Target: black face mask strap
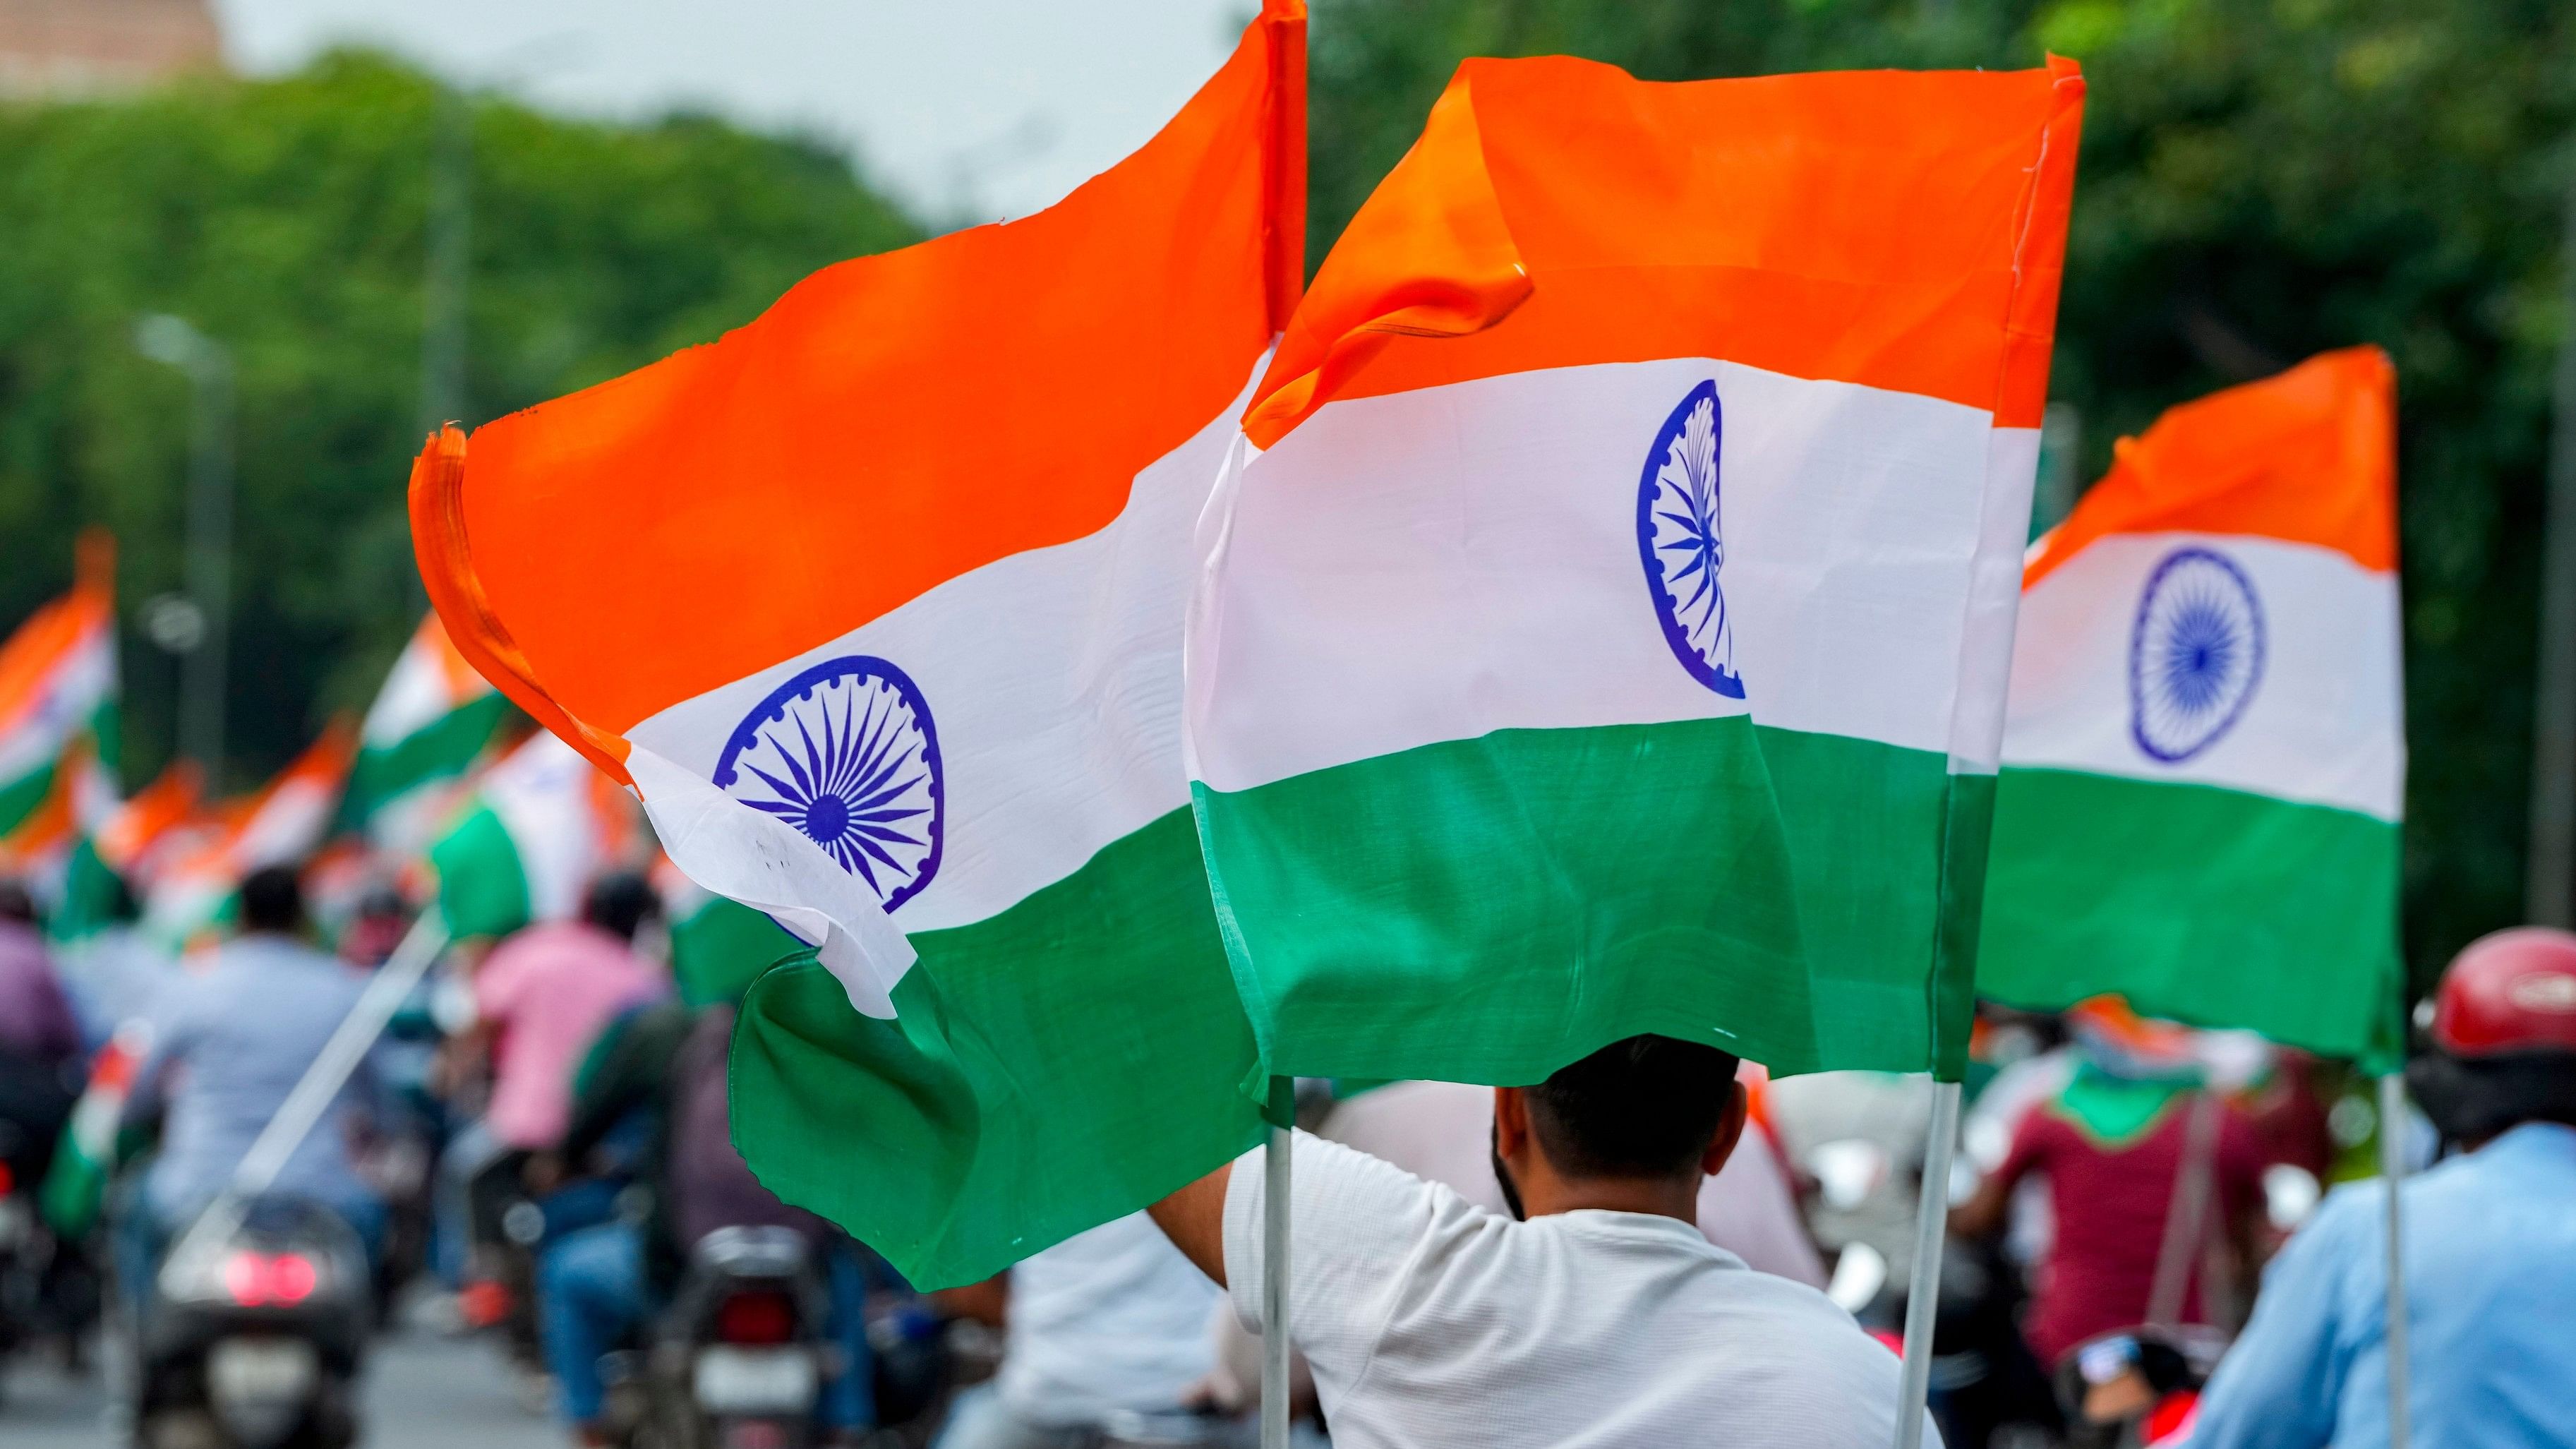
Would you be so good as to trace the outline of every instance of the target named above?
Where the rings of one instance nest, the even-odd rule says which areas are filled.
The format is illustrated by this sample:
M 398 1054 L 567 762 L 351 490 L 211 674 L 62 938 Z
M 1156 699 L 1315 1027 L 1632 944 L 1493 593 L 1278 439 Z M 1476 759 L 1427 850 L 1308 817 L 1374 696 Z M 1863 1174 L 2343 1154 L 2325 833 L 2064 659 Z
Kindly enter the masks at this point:
M 1510 1171 L 1499 1154 L 1499 1131 L 1497 1123 L 1489 1132 L 1489 1153 L 1493 1171 L 1510 1215 L 1516 1221 L 1526 1221 L 1525 1209 Z

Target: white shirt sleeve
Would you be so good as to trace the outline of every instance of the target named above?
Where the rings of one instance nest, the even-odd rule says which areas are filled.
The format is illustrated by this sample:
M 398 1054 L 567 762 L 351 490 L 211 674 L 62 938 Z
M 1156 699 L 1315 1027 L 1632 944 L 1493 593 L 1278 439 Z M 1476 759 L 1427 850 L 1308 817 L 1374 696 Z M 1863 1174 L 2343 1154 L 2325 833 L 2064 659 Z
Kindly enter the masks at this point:
M 1289 1327 L 1291 1339 L 1312 1365 L 1320 1382 L 1347 1387 L 1361 1378 L 1391 1315 L 1406 1293 L 1410 1277 L 1435 1244 L 1476 1227 L 1491 1216 L 1444 1187 L 1422 1181 L 1372 1156 L 1299 1132 L 1294 1139 L 1290 1174 Z M 1230 1177 L 1223 1224 L 1226 1276 L 1236 1313 L 1247 1330 L 1261 1332 L 1265 1185 L 1262 1148 L 1238 1158 Z

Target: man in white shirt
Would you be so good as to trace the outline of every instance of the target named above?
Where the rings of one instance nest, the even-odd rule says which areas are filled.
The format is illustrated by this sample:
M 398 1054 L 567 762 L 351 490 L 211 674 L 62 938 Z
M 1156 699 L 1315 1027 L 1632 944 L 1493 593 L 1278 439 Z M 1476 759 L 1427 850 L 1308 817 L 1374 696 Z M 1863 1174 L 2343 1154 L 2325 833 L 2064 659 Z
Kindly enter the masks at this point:
M 940 1449 L 1078 1449 L 1106 1429 L 1138 1429 L 1191 1418 L 1184 1401 L 1215 1365 L 1215 1348 L 1207 1330 L 1219 1292 L 1139 1213 L 1102 1225 L 1022 1260 L 1007 1275 L 1004 1358 L 995 1380 L 962 1394 L 938 1443 Z
M 1894 1440 L 1899 1362 L 1815 1289 L 1752 1270 L 1693 1226 L 1701 1180 L 1722 1168 L 1746 1122 L 1736 1058 L 1706 1046 L 1643 1035 L 1615 1043 L 1527 1088 L 1496 1088 L 1493 1152 L 1514 1216 L 1499 1215 L 1349 1148 L 1299 1136 L 1292 1171 L 1289 1334 L 1310 1361 L 1336 1449 L 1426 1449 L 1430 1446 L 1651 1446 L 1718 1443 L 1756 1449 L 1881 1449 Z M 1150 1213 L 1188 1258 L 1230 1290 L 1239 1316 L 1258 1325 L 1264 1174 L 1252 1153 L 1158 1203 Z M 1924 1443 L 1940 1443 L 1927 1418 Z

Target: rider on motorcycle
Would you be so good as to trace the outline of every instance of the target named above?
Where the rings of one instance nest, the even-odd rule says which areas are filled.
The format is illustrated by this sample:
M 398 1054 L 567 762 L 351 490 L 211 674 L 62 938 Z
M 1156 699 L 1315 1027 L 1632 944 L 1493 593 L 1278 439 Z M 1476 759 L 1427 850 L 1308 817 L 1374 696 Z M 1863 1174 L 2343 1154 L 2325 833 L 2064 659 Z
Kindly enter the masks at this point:
M 759 1184 L 730 1141 L 725 1060 L 735 1013 L 728 1002 L 698 1008 L 666 1000 L 619 1017 L 586 1064 L 561 1154 L 544 1154 L 530 1163 L 529 1185 L 542 1193 L 557 1188 L 566 1172 L 586 1169 L 618 1138 L 630 1141 L 618 1165 L 649 1191 L 649 1211 L 640 1223 L 622 1215 L 566 1233 L 543 1248 L 536 1273 L 544 1352 L 577 1444 L 605 1443 L 605 1390 L 598 1360 L 668 1300 L 693 1245 L 722 1227 L 773 1226 L 793 1227 L 808 1239 L 827 1290 L 837 1369 L 823 1384 L 817 1414 L 828 1434 L 852 1439 L 874 1426 L 873 1362 L 864 1319 L 865 1283 L 855 1246 L 827 1222 L 784 1204 Z M 631 1131 L 639 1117 L 649 1130 Z
M 222 946 L 207 969 L 173 979 L 154 1008 L 159 1029 L 125 1106 L 128 1121 L 165 1116 L 160 1148 L 144 1182 L 144 1192 L 119 1229 L 118 1258 L 127 1292 L 141 1292 L 163 1244 L 219 1193 L 363 992 L 365 980 L 341 962 L 304 943 L 304 896 L 293 868 L 272 865 L 250 873 L 239 889 L 240 935 Z M 333 1110 L 305 1136 L 271 1186 L 272 1193 L 319 1202 L 346 1220 L 373 1253 L 381 1238 L 385 1206 L 354 1165 L 352 1142 L 372 1117 L 373 1072 L 363 1060 Z
M 2576 934 L 2541 927 L 2499 931 L 2471 944 L 2454 960 L 2438 992 L 2429 1052 L 2412 1062 L 2407 1078 L 2423 1108 L 2461 1153 L 2404 1182 L 2401 1224 L 2410 1372 L 2408 1404 L 2414 1443 L 2474 1448 L 2576 1443 L 2576 1226 Z M 2251 1321 L 2208 1385 L 2189 1443 L 2197 1449 L 2365 1449 L 2390 1443 L 2386 1318 L 2386 1185 L 2375 1181 L 2339 1189 L 2277 1257 Z

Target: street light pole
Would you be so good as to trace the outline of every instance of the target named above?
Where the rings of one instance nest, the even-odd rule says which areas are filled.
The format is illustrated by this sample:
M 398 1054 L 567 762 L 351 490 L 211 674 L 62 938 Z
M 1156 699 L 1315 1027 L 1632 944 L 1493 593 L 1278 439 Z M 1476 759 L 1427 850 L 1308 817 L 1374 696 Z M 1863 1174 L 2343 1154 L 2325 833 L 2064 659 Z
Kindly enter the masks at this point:
M 2571 178 L 2567 193 L 2562 244 L 2562 334 L 2556 364 L 2538 640 L 2526 917 L 2534 924 L 2576 926 L 2576 178 Z
M 192 389 L 191 456 L 186 504 L 185 574 L 188 593 L 202 618 L 202 635 L 182 659 L 182 754 L 197 761 L 211 787 L 219 784 L 225 748 L 225 716 L 234 502 L 234 371 L 229 351 L 180 317 L 156 314 L 138 327 L 137 344 L 144 355 L 187 372 Z
M 420 428 L 424 435 L 463 417 L 467 338 L 473 162 L 472 147 L 473 98 L 458 85 L 441 86 L 432 168 L 425 265 Z

